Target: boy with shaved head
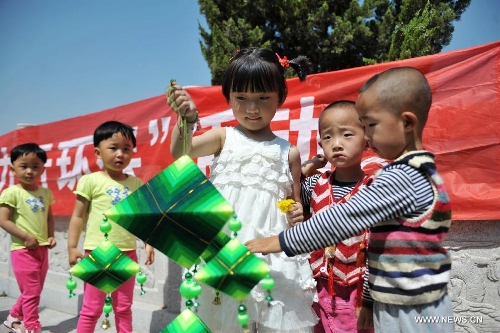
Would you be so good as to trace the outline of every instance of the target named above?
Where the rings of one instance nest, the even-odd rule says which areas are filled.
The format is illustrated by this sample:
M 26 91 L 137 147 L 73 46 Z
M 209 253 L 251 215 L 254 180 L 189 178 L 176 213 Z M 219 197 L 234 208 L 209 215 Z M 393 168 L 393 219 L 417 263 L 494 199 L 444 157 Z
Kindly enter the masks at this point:
M 283 251 L 289 256 L 310 252 L 342 241 L 369 227 L 371 233 L 368 248 L 369 283 L 370 293 L 374 300 L 373 317 L 375 332 L 405 333 L 438 332 L 454 333 L 452 305 L 447 290 L 451 267 L 451 256 L 442 245 L 451 224 L 451 213 L 450 202 L 442 180 L 437 172 L 433 154 L 422 149 L 422 136 L 432 100 L 430 87 L 424 75 L 415 68 L 399 67 L 387 70 L 369 79 L 361 89 L 355 106 L 360 120 L 365 129 L 365 135 L 372 149 L 382 158 L 394 161 L 380 171 L 371 185 L 362 189 L 346 203 L 335 205 L 300 224 L 282 232 L 277 236 L 251 240 L 246 243 L 251 252 L 268 254 Z M 450 318 L 450 320 L 433 320 L 433 318 Z M 362 320 L 359 325 L 364 327 Z

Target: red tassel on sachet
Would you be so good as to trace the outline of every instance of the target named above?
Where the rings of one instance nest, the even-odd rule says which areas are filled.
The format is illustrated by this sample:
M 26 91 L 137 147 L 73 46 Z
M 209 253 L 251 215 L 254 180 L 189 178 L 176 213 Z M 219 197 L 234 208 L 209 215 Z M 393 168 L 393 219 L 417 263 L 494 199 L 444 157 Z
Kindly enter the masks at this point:
M 366 265 L 366 258 L 367 246 L 366 241 L 367 243 L 366 234 L 365 232 L 365 236 L 362 242 L 360 242 L 356 260 L 356 266 L 361 267 L 365 267 Z
M 359 267 L 365 267 L 366 265 L 367 240 L 367 232 L 365 232 L 364 238 L 362 242 L 360 243 L 357 255 L 356 261 L 356 265 Z M 356 307 L 361 307 L 362 305 L 363 288 L 364 282 L 364 270 L 360 272 L 359 277 L 357 284 Z
M 364 278 L 364 274 L 362 273 L 361 272 L 358 280 L 357 283 L 356 306 L 356 307 L 360 307 L 362 306 L 363 292 Z
M 331 296 L 335 296 L 336 294 L 334 286 L 334 277 L 333 273 L 332 264 L 331 260 L 335 260 L 333 259 L 328 259 L 328 279 L 329 295 Z

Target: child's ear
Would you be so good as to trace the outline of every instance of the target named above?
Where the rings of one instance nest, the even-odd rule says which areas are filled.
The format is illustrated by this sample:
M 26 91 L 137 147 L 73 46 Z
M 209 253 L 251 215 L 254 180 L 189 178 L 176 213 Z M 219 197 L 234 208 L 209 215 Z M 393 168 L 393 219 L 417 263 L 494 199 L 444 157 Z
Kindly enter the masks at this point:
M 370 147 L 368 141 L 365 141 L 365 146 L 364 150 L 367 151 Z
M 403 120 L 405 132 L 410 132 L 417 128 L 418 120 L 416 115 L 412 112 L 408 111 L 404 111 L 401 116 Z
M 100 159 L 101 158 L 100 153 L 100 149 L 97 147 L 94 148 L 94 153 L 96 157 L 96 158 Z

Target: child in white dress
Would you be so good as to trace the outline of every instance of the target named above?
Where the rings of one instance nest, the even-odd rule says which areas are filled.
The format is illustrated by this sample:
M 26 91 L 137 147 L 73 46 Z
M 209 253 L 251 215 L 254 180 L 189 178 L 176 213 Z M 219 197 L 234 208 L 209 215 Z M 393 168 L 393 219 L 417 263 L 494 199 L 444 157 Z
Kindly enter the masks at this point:
M 250 239 L 275 235 L 288 228 L 287 216 L 278 210 L 277 201 L 289 198 L 296 200 L 294 209 L 303 210 L 300 201 L 300 185 L 301 163 L 298 149 L 287 141 L 278 137 L 271 131 L 270 124 L 278 108 L 284 103 L 287 93 L 284 71 L 289 67 L 295 69 L 302 82 L 311 68 L 309 60 L 304 55 L 289 61 L 268 49 L 258 48 L 248 48 L 240 51 L 232 58 L 223 78 L 222 91 L 239 124 L 235 127 L 213 128 L 198 136 L 191 136 L 198 118 L 196 106 L 188 94 L 178 85 L 174 86 L 169 104 L 188 122 L 188 136 L 183 138 L 177 125 L 172 134 L 171 151 L 174 157 L 180 157 L 183 152 L 194 158 L 211 155 L 215 156 L 211 169 L 210 180 L 232 206 L 243 225 L 237 236 L 242 243 Z M 258 284 L 244 302 L 252 323 L 249 327 L 260 333 L 269 332 L 297 333 L 312 332 L 317 319 L 312 309 L 315 286 L 306 255 L 289 258 L 281 254 L 261 257 L 271 266 L 271 276 L 275 281 L 275 287 L 272 292 L 273 299 L 269 306 L 266 300 L 267 294 Z M 241 326 L 237 321 L 238 302 L 220 292 L 221 304 L 213 306 L 214 292 L 205 286 L 199 300 L 198 315 L 213 332 L 241 332 Z M 292 224 L 301 220 L 288 219 Z M 183 151 L 187 145 L 188 152 Z

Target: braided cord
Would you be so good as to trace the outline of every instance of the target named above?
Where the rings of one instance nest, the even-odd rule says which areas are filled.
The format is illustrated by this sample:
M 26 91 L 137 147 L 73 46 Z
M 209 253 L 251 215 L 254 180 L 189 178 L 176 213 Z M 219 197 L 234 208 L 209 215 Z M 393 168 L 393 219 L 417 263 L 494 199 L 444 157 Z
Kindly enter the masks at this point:
M 185 116 L 181 115 L 180 111 L 175 103 L 173 92 L 174 92 L 174 87 L 176 83 L 176 79 L 170 79 L 170 85 L 167 92 L 167 101 L 170 102 L 170 105 L 173 111 L 177 114 L 179 118 L 177 121 L 177 125 L 179 129 L 180 133 L 180 137 L 183 142 L 183 155 L 187 155 L 188 147 L 188 141 L 187 139 L 189 134 L 187 125 L 187 121 Z

